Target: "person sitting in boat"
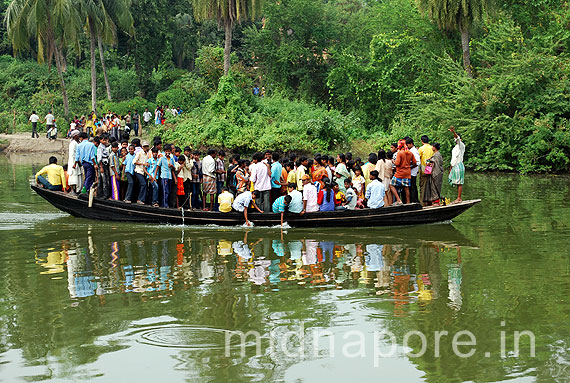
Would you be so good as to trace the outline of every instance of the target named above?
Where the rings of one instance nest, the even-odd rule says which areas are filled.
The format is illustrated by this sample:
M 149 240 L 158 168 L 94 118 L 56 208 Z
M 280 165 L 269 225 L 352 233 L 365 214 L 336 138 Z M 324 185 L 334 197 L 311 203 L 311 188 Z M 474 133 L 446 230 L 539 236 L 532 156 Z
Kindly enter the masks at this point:
M 285 196 L 281 196 L 276 199 L 272 205 L 272 209 L 273 213 L 281 213 L 280 216 L 280 220 L 281 226 L 283 226 L 284 218 L 285 211 L 286 211 L 291 202 L 292 198 L 289 194 Z
M 251 203 L 255 209 L 261 213 L 263 212 L 256 204 L 253 198 L 258 199 L 260 198 L 260 192 L 256 190 L 252 192 L 248 190 L 238 195 L 235 199 L 232 205 L 233 209 L 239 212 L 243 212 L 245 220 L 246 226 L 252 226 L 248 218 L 248 208 Z
M 287 185 L 288 195 L 292 196 L 291 197 L 291 201 L 288 207 L 288 213 L 300 214 L 303 209 L 303 196 L 301 192 L 297 190 L 297 184 L 294 182 L 292 182 Z
M 375 170 L 370 172 L 370 177 L 371 181 L 368 185 L 366 189 L 365 199 L 368 207 L 374 209 L 384 207 L 385 185 L 378 180 L 379 172 Z
M 49 158 L 49 165 L 43 167 L 40 171 L 36 173 L 35 177 L 37 183 L 43 186 L 44 188 L 55 191 L 61 191 L 67 189 L 66 178 L 65 173 L 63 167 L 57 164 L 57 159 L 54 155 Z

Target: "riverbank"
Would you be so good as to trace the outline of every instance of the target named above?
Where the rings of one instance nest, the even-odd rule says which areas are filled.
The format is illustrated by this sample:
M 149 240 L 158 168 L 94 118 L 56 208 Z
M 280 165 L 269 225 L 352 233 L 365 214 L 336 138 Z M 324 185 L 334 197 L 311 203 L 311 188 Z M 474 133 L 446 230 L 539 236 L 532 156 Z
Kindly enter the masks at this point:
M 40 135 L 40 137 L 32 139 L 30 133 L 16 133 L 14 134 L 0 134 L 0 152 L 7 153 L 34 154 L 38 153 L 47 154 L 66 154 L 68 149 L 69 141 L 63 138 L 59 138 L 55 140 L 49 140 L 44 136 Z

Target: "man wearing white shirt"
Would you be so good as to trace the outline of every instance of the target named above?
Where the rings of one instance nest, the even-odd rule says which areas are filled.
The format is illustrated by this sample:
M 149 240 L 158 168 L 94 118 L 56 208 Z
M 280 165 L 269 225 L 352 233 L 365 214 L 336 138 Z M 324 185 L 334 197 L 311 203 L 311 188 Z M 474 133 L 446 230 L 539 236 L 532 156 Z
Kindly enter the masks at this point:
M 51 109 L 45 117 L 46 129 L 46 130 L 48 133 L 48 134 L 45 136 L 49 138 L 49 134 L 51 128 L 52 129 L 54 125 L 55 118 L 51 111 Z
M 254 185 L 254 189 L 260 192 L 259 204 L 262 208 L 264 212 L 271 212 L 270 194 L 271 188 L 271 165 L 267 162 L 263 162 L 263 154 L 258 152 L 253 155 L 253 161 L 250 167 L 251 176 L 250 179 Z
M 417 176 L 419 168 L 420 160 L 420 155 L 418 149 L 414 145 L 413 139 L 407 136 L 406 140 L 406 144 L 408 148 L 413 155 L 415 160 L 415 165 L 412 165 L 411 170 L 410 198 L 412 203 L 419 203 L 418 193 L 417 188 Z
M 450 172 L 448 178 L 449 183 L 453 186 L 457 186 L 458 195 L 456 200 L 452 203 L 457 203 L 462 202 L 462 192 L 464 181 L 465 168 L 463 162 L 464 155 L 465 151 L 465 146 L 461 139 L 461 137 L 456 133 L 455 129 L 452 125 L 449 130 L 454 136 L 455 145 L 452 150 L 452 154 Z
M 311 177 L 307 174 L 302 176 L 303 190 L 303 201 L 304 205 L 303 209 L 300 214 L 302 215 L 306 212 L 314 212 L 319 211 L 319 206 L 317 201 L 318 197 L 317 189 L 316 189 L 315 185 L 311 183 Z
M 214 204 L 214 198 L 217 191 L 216 186 L 216 161 L 214 157 L 217 153 L 215 149 L 209 149 L 206 156 L 202 161 L 203 185 L 203 191 L 204 195 L 203 202 L 203 209 L 206 210 L 206 196 L 209 196 L 210 206 L 209 210 L 212 211 Z
M 32 110 L 32 114 L 29 118 L 29 120 L 32 124 L 32 129 L 33 127 L 32 134 L 32 138 L 39 138 L 39 134 L 37 132 L 37 124 L 40 118 L 39 117 L 34 110 L 33 112 Z

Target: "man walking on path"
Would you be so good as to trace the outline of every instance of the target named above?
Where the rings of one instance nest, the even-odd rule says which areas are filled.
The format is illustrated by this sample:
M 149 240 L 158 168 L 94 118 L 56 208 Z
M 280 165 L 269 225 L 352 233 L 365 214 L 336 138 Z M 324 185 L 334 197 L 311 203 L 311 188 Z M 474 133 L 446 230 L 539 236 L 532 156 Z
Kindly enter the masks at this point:
M 55 118 L 51 111 L 51 109 L 45 117 L 46 129 L 46 137 L 49 138 L 49 134 L 50 130 L 54 127 Z
M 30 117 L 29 116 L 29 120 L 32 124 L 32 138 L 39 138 L 39 135 L 37 131 L 37 124 L 40 118 L 39 117 L 34 110 L 32 113 Z

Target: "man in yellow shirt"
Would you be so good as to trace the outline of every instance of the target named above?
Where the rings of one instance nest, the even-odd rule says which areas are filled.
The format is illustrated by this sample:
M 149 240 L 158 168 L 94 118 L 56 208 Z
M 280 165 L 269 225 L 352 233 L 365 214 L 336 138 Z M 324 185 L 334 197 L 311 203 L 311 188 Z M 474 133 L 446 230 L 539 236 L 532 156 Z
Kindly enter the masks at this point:
M 421 164 L 419 176 L 420 174 L 420 202 L 423 202 L 423 199 L 425 188 L 426 183 L 428 176 L 426 176 L 424 172 L 426 165 L 426 161 L 432 157 L 434 153 L 431 144 L 429 144 L 429 140 L 428 136 L 424 135 L 420 138 L 423 144 L 418 150 L 420 157 L 420 162 Z
M 232 203 L 234 202 L 234 198 L 233 194 L 230 193 L 226 187 L 222 188 L 222 192 L 218 197 L 219 211 L 225 213 L 230 212 L 232 209 Z
M 49 190 L 60 191 L 67 189 L 66 177 L 62 166 L 57 165 L 57 158 L 53 156 L 49 158 L 49 165 L 42 168 L 35 176 L 37 182 L 42 185 Z M 47 178 L 45 177 L 47 174 Z

